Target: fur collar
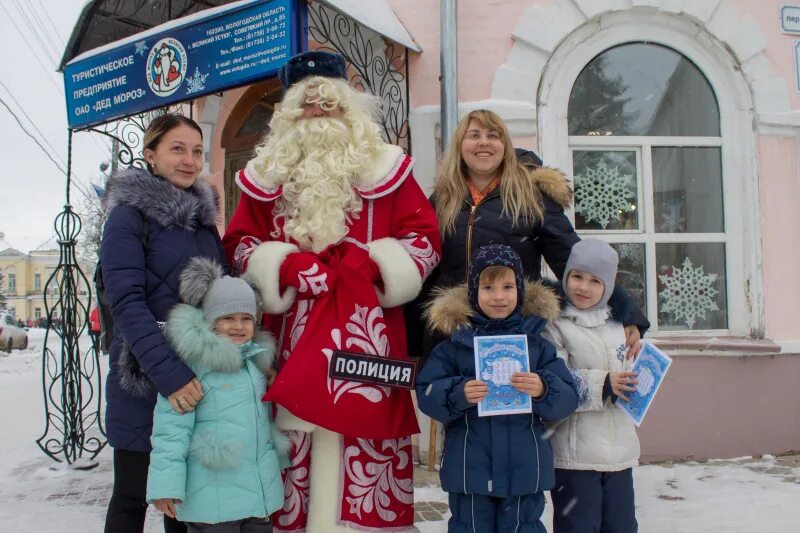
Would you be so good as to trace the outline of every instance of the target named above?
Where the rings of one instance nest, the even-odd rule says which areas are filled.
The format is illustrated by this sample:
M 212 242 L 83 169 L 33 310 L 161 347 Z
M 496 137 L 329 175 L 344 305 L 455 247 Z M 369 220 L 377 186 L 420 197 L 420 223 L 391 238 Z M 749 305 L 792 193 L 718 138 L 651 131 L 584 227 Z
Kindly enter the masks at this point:
M 530 173 L 534 183 L 542 193 L 560 205 L 563 209 L 567 209 L 571 206 L 573 199 L 573 190 L 565 174 L 561 171 L 555 168 L 549 167 L 538 167 Z
M 271 366 L 275 351 L 275 341 L 269 333 L 263 332 L 257 334 L 255 340 L 256 346 L 243 353 L 237 345 L 214 333 L 204 318 L 201 310 L 186 304 L 178 304 L 172 310 L 166 325 L 167 334 L 177 354 L 192 368 L 200 371 L 207 370 L 231 373 L 239 371 L 242 367 L 245 359 L 252 357 L 257 367 L 263 372 Z
M 578 326 L 593 328 L 605 324 L 611 315 L 611 309 L 607 305 L 597 309 L 579 309 L 568 303 L 562 312 L 561 316 L 576 323 Z
M 146 170 L 132 167 L 115 174 L 108 182 L 106 199 L 108 212 L 118 205 L 128 205 L 136 208 L 149 218 L 153 219 L 164 227 L 175 226 L 191 231 L 196 230 L 198 226 L 213 227 L 217 225 L 218 207 L 218 193 L 200 177 L 191 188 L 184 190 L 172 185 L 163 178 L 155 176 Z
M 442 289 L 434 289 L 433 298 L 426 306 L 424 316 L 431 330 L 450 336 L 458 329 L 469 325 L 474 312 L 469 303 L 466 283 L 454 287 Z M 526 282 L 524 302 L 520 313 L 525 317 L 535 315 L 543 318 L 548 321 L 553 320 L 559 316 L 559 299 L 554 291 L 546 287 L 540 282 L 533 282 Z

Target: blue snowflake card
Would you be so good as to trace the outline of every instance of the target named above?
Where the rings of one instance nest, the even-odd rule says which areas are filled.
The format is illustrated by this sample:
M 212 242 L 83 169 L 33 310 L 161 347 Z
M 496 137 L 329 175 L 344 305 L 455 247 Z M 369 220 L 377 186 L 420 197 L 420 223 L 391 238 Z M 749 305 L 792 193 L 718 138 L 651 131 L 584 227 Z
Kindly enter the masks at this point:
M 478 413 L 480 417 L 498 415 L 532 413 L 531 397 L 513 388 L 510 383 L 511 377 L 515 372 L 529 372 L 530 368 L 526 335 L 503 335 L 499 336 L 474 336 L 474 346 L 476 378 L 486 383 L 489 389 L 488 395 L 478 405 Z
M 631 418 L 636 426 L 640 426 L 653 400 L 658 389 L 663 381 L 672 362 L 670 357 L 649 342 L 644 341 L 642 350 L 636 359 L 631 370 L 637 373 L 638 382 L 635 392 L 627 393 L 628 402 L 618 398 L 615 405 Z

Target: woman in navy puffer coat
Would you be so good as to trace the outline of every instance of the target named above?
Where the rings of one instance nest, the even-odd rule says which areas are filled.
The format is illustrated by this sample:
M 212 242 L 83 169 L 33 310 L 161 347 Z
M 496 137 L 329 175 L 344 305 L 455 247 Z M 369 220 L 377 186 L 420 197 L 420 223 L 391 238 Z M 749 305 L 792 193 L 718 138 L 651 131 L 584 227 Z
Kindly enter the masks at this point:
M 132 168 L 118 173 L 108 181 L 107 206 L 108 213 L 100 253 L 104 283 L 114 322 L 106 389 L 106 431 L 114 453 L 114 489 L 107 513 L 105 532 L 143 532 L 146 507 L 145 494 L 154 408 L 157 393 L 168 398 L 178 412 L 190 411 L 203 394 L 192 371 L 171 348 L 161 329 L 170 309 L 178 302 L 179 275 L 190 258 L 201 256 L 226 264 L 217 229 L 217 196 L 212 188 L 198 177 L 203 165 L 202 133 L 193 120 L 177 115 L 165 115 L 154 120 L 145 134 L 144 156 L 149 170 Z M 165 532 L 184 532 L 186 527 L 172 519 L 165 519 Z

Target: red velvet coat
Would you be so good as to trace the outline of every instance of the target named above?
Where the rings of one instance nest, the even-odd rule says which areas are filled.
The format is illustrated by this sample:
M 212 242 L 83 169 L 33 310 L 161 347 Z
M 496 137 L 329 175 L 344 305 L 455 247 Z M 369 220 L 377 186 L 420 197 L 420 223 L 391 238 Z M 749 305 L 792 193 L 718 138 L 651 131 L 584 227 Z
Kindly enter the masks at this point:
M 300 296 L 280 279 L 281 266 L 288 255 L 299 250 L 296 244 L 283 234 L 282 222 L 276 229 L 273 213 L 275 202 L 283 194 L 280 187 L 268 187 L 242 170 L 237 176 L 237 182 L 244 193 L 223 239 L 226 254 L 237 273 L 244 273 L 259 287 L 265 312 L 264 325 L 278 338 L 281 369 L 267 397 L 301 420 L 350 437 L 376 439 L 405 437 L 418 431 L 409 392 L 397 389 L 329 378 L 327 373 L 332 350 L 338 349 L 406 360 L 407 354 L 402 306 L 416 296 L 426 278 L 439 261 L 441 248 L 435 212 L 411 174 L 413 160 L 397 147 L 386 145 L 381 159 L 356 188 L 363 201 L 363 208 L 358 218 L 352 221 L 343 243 L 334 244 L 319 255 L 337 274 L 335 288 L 314 297 Z M 381 279 L 377 286 L 359 272 L 359 260 L 353 260 L 352 250 L 369 256 L 379 266 Z M 308 283 L 326 283 L 322 278 L 309 276 Z

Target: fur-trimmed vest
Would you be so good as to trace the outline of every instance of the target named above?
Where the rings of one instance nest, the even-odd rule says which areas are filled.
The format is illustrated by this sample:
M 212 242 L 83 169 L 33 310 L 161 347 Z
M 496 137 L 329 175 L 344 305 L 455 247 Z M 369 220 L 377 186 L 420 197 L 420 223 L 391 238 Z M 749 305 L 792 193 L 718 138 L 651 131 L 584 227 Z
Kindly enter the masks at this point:
M 167 342 L 158 324 L 164 322 L 170 309 L 178 302 L 179 275 L 188 260 L 197 255 L 226 264 L 216 227 L 217 215 L 217 197 L 213 189 L 201 179 L 188 189 L 181 189 L 145 170 L 133 168 L 118 173 L 110 179 L 106 199 L 108 212 L 100 252 L 104 282 L 115 325 L 109 359 L 110 369 L 107 379 L 106 427 L 110 443 L 116 448 L 137 451 L 149 451 L 153 408 L 157 393 L 167 396 L 189 382 L 195 375 L 177 356 Z M 147 244 L 142 242 L 145 219 L 147 226 Z
M 436 346 L 417 377 L 416 390 L 420 410 L 445 424 L 445 443 L 440 475 L 443 490 L 463 494 L 482 494 L 500 497 L 539 493 L 552 487 L 554 483 L 551 447 L 545 435 L 546 429 L 542 420 L 557 420 L 570 414 L 577 407 L 577 396 L 572 378 L 563 361 L 557 358 L 554 347 L 540 335 L 548 320 L 558 316 L 558 300 L 554 293 L 539 283 L 528 282 L 521 311 L 503 320 L 489 320 L 473 310 L 469 304 L 465 285 L 438 291 L 426 313 L 431 329 L 450 337 Z M 465 383 L 476 378 L 473 345 L 474 336 L 526 334 L 531 371 L 539 375 L 545 386 L 544 396 L 533 399 L 533 413 L 478 418 L 477 407 L 467 401 L 464 392 Z
M 159 397 L 155 411 L 146 500 L 173 498 L 182 502 L 177 508 L 177 518 L 182 521 L 213 523 L 268 516 L 283 506 L 283 486 L 281 478 L 279 453 L 285 453 L 289 447 L 288 439 L 272 424 L 269 414 L 270 406 L 259 399 L 267 386 L 264 373 L 271 366 L 275 351 L 275 340 L 267 333 L 260 334 L 256 341 L 237 346 L 226 338 L 215 334 L 204 319 L 202 310 L 185 304 L 178 304 L 171 313 L 167 325 L 167 335 L 179 356 L 195 373 L 203 388 L 204 396 L 193 412 L 181 415 L 174 411 L 166 398 Z

